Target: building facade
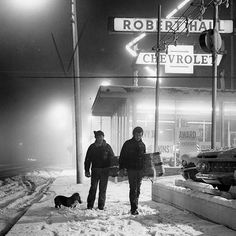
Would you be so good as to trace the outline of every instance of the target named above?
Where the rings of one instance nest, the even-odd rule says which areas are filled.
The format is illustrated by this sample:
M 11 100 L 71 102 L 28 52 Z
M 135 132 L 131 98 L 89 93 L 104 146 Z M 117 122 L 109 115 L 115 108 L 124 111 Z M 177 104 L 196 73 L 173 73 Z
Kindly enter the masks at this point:
M 169 88 L 160 88 L 159 99 L 160 97 L 159 109 L 158 148 L 166 164 L 171 166 L 175 166 L 179 164 L 179 156 L 185 153 L 201 149 L 209 149 L 211 145 L 211 90 L 207 89 L 193 88 Z M 135 126 L 141 126 L 144 130 L 144 134 L 143 139 L 147 148 L 147 152 L 154 152 L 154 146 L 155 98 L 155 87 L 115 86 L 101 86 L 98 91 L 97 95 L 92 108 L 92 115 L 99 120 L 97 128 L 101 128 L 106 131 L 109 143 L 111 143 L 116 155 L 119 155 L 120 150 L 125 140 L 129 139 L 132 135 L 132 131 Z M 227 147 L 236 146 L 236 91 L 232 90 L 225 90 L 223 91 L 218 91 L 216 114 L 217 117 L 216 122 L 217 127 L 216 134 L 216 147 Z

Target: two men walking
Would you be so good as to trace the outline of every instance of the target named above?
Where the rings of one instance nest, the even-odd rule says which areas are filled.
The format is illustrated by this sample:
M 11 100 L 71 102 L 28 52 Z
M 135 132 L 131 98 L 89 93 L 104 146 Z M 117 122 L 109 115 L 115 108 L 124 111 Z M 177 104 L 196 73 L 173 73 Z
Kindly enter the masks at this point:
M 98 184 L 99 182 L 99 189 L 98 208 L 103 211 L 106 197 L 106 191 L 109 174 L 110 161 L 114 154 L 110 145 L 105 142 L 104 138 L 104 134 L 102 131 L 98 131 L 94 132 L 95 136 L 95 142 L 89 146 L 86 156 L 84 166 L 85 164 L 85 176 L 90 178 L 90 172 L 89 170 L 92 165 L 91 184 L 87 201 L 87 208 L 92 210 L 94 203 Z M 135 215 L 139 214 L 137 210 L 138 208 L 138 201 L 140 193 L 140 189 L 143 175 L 144 159 L 144 154 L 146 150 L 145 144 L 142 142 L 143 130 L 140 126 L 133 129 L 133 137 L 125 142 L 122 147 L 119 159 L 119 169 L 122 174 L 127 171 L 130 190 L 129 192 L 129 196 L 131 208 L 131 214 Z

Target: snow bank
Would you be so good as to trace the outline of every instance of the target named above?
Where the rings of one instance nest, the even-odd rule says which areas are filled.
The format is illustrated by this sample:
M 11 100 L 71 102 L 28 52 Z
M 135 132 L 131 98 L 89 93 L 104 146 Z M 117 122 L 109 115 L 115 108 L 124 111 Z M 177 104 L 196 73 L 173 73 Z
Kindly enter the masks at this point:
M 108 183 L 106 206 L 104 211 L 98 210 L 95 204 L 95 209 L 91 210 L 86 210 L 86 200 L 91 181 L 87 179 L 84 184 L 76 184 L 74 175 L 67 174 L 59 176 L 41 200 L 33 205 L 11 230 L 7 236 L 15 235 L 20 236 L 30 235 L 34 236 L 39 235 L 54 235 L 61 236 L 72 235 L 89 236 L 93 235 L 104 236 L 142 236 L 149 235 L 154 236 L 169 235 L 173 236 L 198 235 L 208 235 L 221 236 L 219 235 L 235 236 L 235 232 L 222 226 L 201 219 L 187 212 L 182 211 L 168 205 L 151 201 L 151 184 L 150 180 L 144 180 L 141 187 L 141 191 L 139 207 L 140 214 L 137 216 L 130 215 L 129 194 L 129 186 L 127 181 L 117 183 L 111 182 Z M 79 192 L 81 196 L 83 203 L 72 209 L 64 207 L 55 210 L 53 200 L 55 196 L 61 194 L 68 196 L 75 192 Z
M 209 194 L 205 194 L 198 191 L 190 190 L 192 189 L 178 186 L 175 185 L 176 178 L 177 179 L 183 180 L 183 177 L 179 175 L 178 176 L 174 176 L 166 178 L 164 177 L 158 178 L 156 182 L 157 183 L 165 186 L 166 189 L 172 190 L 195 197 L 197 196 L 197 197 L 206 201 L 206 202 L 209 201 L 215 202 L 215 203 L 224 205 L 228 207 L 236 209 L 236 199 L 228 199 L 221 196 L 214 196 Z M 213 188 L 210 184 L 209 187 L 211 189 Z M 202 183 L 198 183 L 196 184 L 200 184 Z M 206 186 L 206 184 L 203 185 Z
M 43 196 L 43 192 L 47 190 L 48 186 L 51 184 L 55 177 L 59 175 L 60 171 L 36 171 L 23 175 L 15 176 L 1 181 L 0 186 L 0 235 L 4 234 L 13 225 L 14 225 L 18 218 L 22 216 L 28 208 L 32 204 Z

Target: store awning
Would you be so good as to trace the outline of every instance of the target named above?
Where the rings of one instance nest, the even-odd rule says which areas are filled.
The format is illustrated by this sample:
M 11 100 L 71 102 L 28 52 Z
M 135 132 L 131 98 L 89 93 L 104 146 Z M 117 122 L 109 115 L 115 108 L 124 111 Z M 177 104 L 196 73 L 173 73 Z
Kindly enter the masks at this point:
M 143 86 L 137 86 L 139 87 L 131 86 L 100 86 L 98 91 L 94 102 L 92 108 L 92 116 L 112 116 L 116 112 L 117 112 L 119 107 L 126 102 L 129 98 L 133 96 L 138 96 L 140 99 L 140 94 L 142 94 L 141 98 L 142 97 L 153 97 L 154 99 L 155 93 L 155 87 Z M 160 96 L 164 97 L 167 99 L 171 99 L 181 101 L 186 101 L 190 102 L 192 100 L 200 100 L 204 101 L 211 99 L 211 89 L 201 88 L 183 88 L 175 87 L 177 88 L 165 87 L 161 87 L 160 90 Z M 236 90 L 223 90 L 225 91 L 218 90 L 218 102 L 222 101 L 224 102 L 228 101 L 235 102 L 235 98 Z
M 98 91 L 94 102 L 92 108 L 92 115 L 95 116 L 112 116 L 118 109 L 127 99 L 130 95 L 130 93 L 138 93 L 142 92 L 147 89 L 147 88 L 142 87 L 124 86 L 100 86 Z M 154 92 L 154 88 L 148 87 L 149 91 L 150 89 Z

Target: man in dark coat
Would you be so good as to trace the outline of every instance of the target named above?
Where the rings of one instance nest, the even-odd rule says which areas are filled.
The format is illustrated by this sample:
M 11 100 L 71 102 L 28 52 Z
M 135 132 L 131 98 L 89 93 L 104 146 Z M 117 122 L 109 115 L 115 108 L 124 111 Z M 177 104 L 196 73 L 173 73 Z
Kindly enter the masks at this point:
M 88 209 L 92 209 L 94 205 L 98 183 L 99 183 L 99 189 L 98 208 L 103 211 L 105 204 L 106 196 L 106 192 L 109 174 L 109 169 L 111 161 L 111 159 L 114 155 L 113 151 L 110 145 L 105 142 L 104 137 L 104 133 L 100 130 L 98 131 L 94 131 L 95 139 L 96 139 L 94 143 L 90 145 L 87 151 L 87 152 L 84 164 L 85 171 L 85 175 L 86 177 L 90 177 L 91 176 L 91 186 L 89 192 L 89 194 L 87 200 L 87 207 Z M 91 175 L 90 173 L 90 166 L 91 168 Z
M 144 143 L 142 142 L 143 130 L 141 127 L 136 127 L 133 131 L 133 137 L 125 142 L 122 147 L 119 159 L 119 168 L 121 172 L 121 173 L 127 170 L 128 177 L 130 190 L 129 195 L 130 202 L 131 206 L 131 215 L 135 215 L 139 214 L 137 210 L 138 206 L 138 199 L 139 199 L 141 183 L 143 175 L 144 159 L 144 153 L 146 153 L 146 148 Z

